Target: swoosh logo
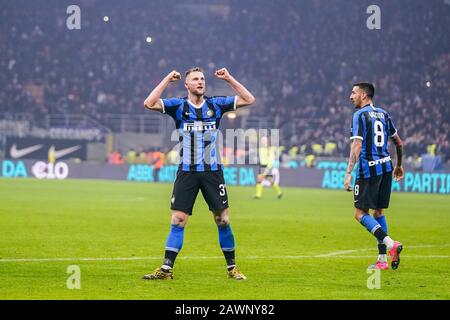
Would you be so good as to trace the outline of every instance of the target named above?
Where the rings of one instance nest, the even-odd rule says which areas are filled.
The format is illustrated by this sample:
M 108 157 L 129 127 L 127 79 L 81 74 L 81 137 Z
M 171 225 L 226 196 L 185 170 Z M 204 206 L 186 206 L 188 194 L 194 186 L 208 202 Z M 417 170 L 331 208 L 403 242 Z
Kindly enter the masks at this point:
M 17 149 L 17 148 L 16 144 L 13 144 L 10 150 L 10 156 L 13 158 L 17 159 L 34 152 L 42 148 L 43 145 L 42 144 L 36 145 L 29 147 L 21 149 Z
M 75 147 L 71 147 L 63 149 L 56 151 L 56 149 L 54 153 L 55 159 L 57 159 L 63 157 L 80 149 L 82 147 L 80 146 L 73 146 Z

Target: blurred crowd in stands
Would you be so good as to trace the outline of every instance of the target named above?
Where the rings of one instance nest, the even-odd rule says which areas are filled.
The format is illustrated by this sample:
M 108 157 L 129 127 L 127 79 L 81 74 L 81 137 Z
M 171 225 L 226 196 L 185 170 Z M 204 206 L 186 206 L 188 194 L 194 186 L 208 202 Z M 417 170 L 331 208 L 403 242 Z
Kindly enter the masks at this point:
M 381 2 L 381 30 L 367 29 L 367 8 L 374 1 L 362 0 L 335 0 L 275 1 L 271 0 L 163 1 L 122 1 L 80 0 L 81 16 L 81 30 L 68 30 L 66 25 L 68 1 L 6 1 L 0 8 L 0 102 L 2 112 L 29 112 L 38 120 L 49 113 L 79 113 L 88 115 L 100 123 L 104 114 L 144 114 L 143 101 L 153 87 L 172 69 L 183 71 L 193 66 L 203 67 L 210 87 L 218 87 L 218 81 L 212 76 L 215 69 L 224 66 L 254 93 L 258 103 L 250 108 L 250 116 L 275 119 L 276 127 L 281 129 L 286 155 L 306 154 L 337 156 L 348 156 L 349 137 L 353 107 L 349 100 L 352 83 L 365 80 L 376 84 L 375 103 L 389 111 L 405 144 L 406 154 L 415 161 L 433 145 L 433 154 L 442 155 L 447 161 L 450 157 L 449 125 L 450 121 L 450 44 L 448 33 L 450 22 L 450 5 L 444 0 L 425 1 L 417 0 Z M 165 96 L 185 96 L 182 84 L 168 87 Z M 148 155 L 136 156 L 149 161 Z

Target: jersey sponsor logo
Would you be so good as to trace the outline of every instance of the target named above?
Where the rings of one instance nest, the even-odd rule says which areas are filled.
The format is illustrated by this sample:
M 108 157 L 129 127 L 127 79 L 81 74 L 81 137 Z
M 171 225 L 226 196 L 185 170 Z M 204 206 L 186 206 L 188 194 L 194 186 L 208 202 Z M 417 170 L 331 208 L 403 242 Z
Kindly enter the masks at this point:
M 373 166 L 380 164 L 385 163 L 391 160 L 391 157 L 389 156 L 376 160 L 370 161 L 368 161 L 368 164 L 370 167 Z
M 20 149 L 17 149 L 17 145 L 15 144 L 14 143 L 11 147 L 10 152 L 11 157 L 15 159 L 20 158 L 24 156 L 34 152 L 42 148 L 43 145 L 41 144 L 35 145 L 33 146 Z
M 209 121 L 205 122 L 201 121 L 195 121 L 191 123 L 184 123 L 184 125 L 183 130 L 186 131 L 190 132 L 197 131 L 212 130 L 216 130 L 216 122 L 214 121 Z

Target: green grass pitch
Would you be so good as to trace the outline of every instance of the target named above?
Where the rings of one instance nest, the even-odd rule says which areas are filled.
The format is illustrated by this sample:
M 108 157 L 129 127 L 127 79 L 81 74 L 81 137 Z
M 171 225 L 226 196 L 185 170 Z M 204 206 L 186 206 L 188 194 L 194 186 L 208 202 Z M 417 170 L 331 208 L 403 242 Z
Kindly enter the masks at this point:
M 404 248 L 399 269 L 381 272 L 380 289 L 368 289 L 366 268 L 377 256 L 376 241 L 353 217 L 352 194 L 341 191 L 286 188 L 284 198 L 277 201 L 273 190 L 265 188 L 262 200 L 252 200 L 253 188 L 229 187 L 230 214 L 237 247 L 237 263 L 248 279 L 242 282 L 227 279 L 224 260 L 218 244 L 217 229 L 200 193 L 185 233 L 184 246 L 176 262 L 173 281 L 145 281 L 140 278 L 161 264 L 166 237 L 170 226 L 170 209 L 171 185 L 87 180 L 49 181 L 0 179 L 0 299 L 182 299 L 260 299 L 264 300 L 297 299 L 450 299 L 450 199 L 449 195 L 392 194 L 391 207 L 386 213 L 390 236 L 403 242 Z M 72 264 L 80 267 L 81 289 L 67 289 L 67 269 Z

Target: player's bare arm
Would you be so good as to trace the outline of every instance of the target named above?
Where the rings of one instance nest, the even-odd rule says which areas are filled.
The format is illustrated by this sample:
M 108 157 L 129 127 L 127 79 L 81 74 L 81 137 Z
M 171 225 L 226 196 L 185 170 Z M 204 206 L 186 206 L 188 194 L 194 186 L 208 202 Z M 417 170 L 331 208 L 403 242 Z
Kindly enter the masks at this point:
M 173 70 L 157 85 L 145 100 L 143 105 L 147 108 L 151 110 L 162 112 L 163 111 L 163 107 L 160 100 L 161 95 L 170 83 L 173 82 L 177 81 L 181 79 L 181 75 L 178 71 Z
M 344 187 L 346 191 L 351 191 L 352 189 L 350 185 L 351 181 L 351 174 L 355 166 L 359 159 L 362 147 L 362 140 L 358 139 L 354 139 L 352 144 L 351 147 L 347 170 L 346 174 L 345 179 Z
M 392 139 L 396 147 L 397 159 L 396 165 L 394 169 L 393 175 L 395 180 L 398 181 L 402 180 L 404 176 L 404 171 L 402 166 L 403 148 L 403 143 L 401 139 L 397 133 L 392 137 Z
M 227 81 L 232 88 L 236 91 L 237 95 L 237 99 L 236 106 L 237 108 L 247 106 L 252 104 L 256 101 L 254 97 L 248 90 L 248 89 L 235 79 L 229 72 L 226 68 L 221 68 L 215 72 L 215 76 L 220 79 Z

